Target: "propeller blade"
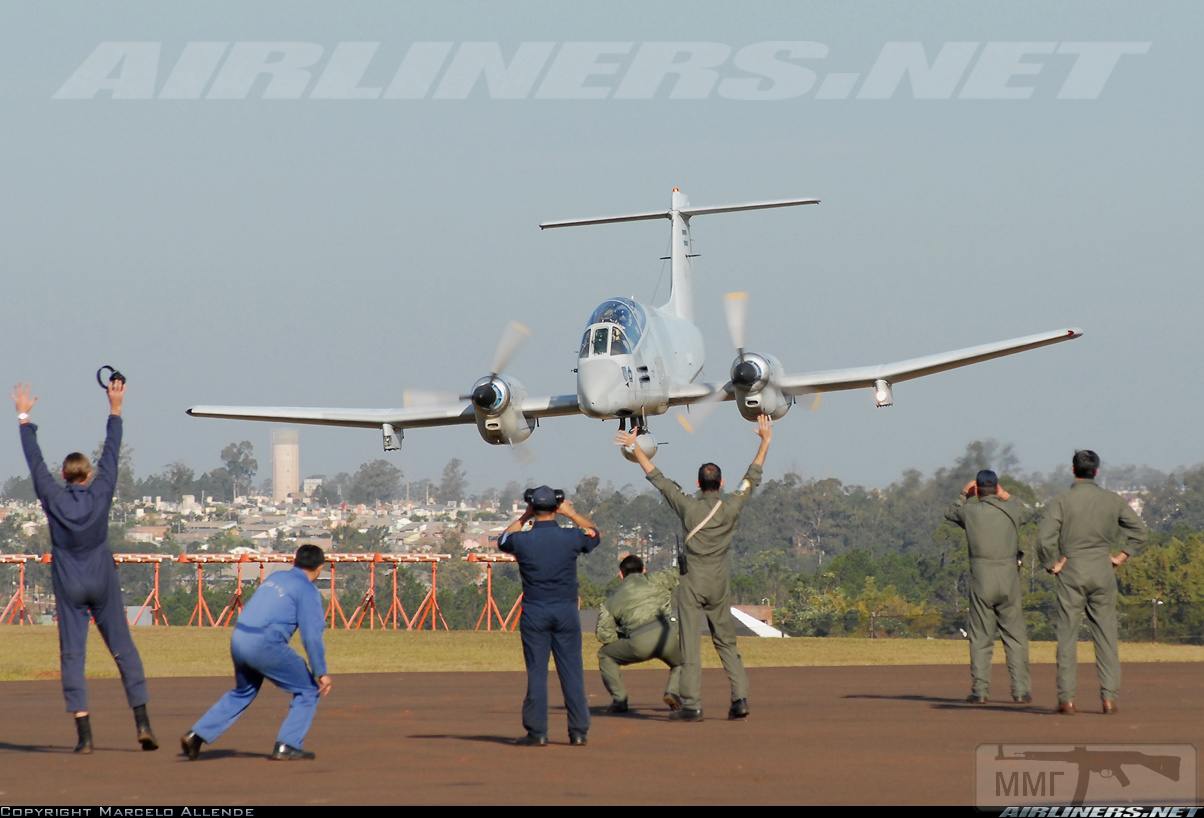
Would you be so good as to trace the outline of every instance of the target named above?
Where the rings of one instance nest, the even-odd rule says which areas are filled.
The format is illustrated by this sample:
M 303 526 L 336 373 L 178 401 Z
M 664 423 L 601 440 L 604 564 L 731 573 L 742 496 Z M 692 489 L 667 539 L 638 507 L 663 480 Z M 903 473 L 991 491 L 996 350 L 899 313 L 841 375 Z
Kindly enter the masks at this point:
M 679 423 L 687 433 L 692 434 L 699 430 L 706 420 L 710 417 L 726 395 L 725 389 L 719 388 L 703 399 L 687 407 L 685 411 L 678 413 L 676 417 Z
M 724 309 L 728 330 L 734 347 L 742 354 L 745 347 L 746 333 L 746 323 L 748 303 L 748 293 L 741 291 L 726 294 L 724 300 Z
M 456 393 L 430 390 L 408 389 L 403 392 L 403 408 L 422 408 L 459 403 L 467 398 Z
M 509 444 L 509 448 L 516 462 L 521 466 L 530 466 L 535 462 L 536 458 L 534 451 L 530 446 L 529 443 L 525 441 L 521 443 L 513 443 Z
M 491 373 L 495 375 L 505 370 L 510 360 L 518 349 L 529 337 L 531 333 L 528 327 L 518 321 L 511 321 L 506 327 L 498 342 L 492 364 Z
M 810 411 L 814 412 L 818 411 L 821 405 L 824 392 L 816 392 L 814 398 L 811 403 L 810 407 Z

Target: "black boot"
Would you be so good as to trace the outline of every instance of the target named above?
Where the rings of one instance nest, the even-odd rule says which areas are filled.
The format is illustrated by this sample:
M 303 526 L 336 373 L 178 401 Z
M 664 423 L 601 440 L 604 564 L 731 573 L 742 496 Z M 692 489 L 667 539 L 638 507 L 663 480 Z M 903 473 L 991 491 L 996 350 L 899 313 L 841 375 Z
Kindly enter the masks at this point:
M 728 716 L 729 720 L 736 720 L 748 717 L 749 713 L 749 708 L 747 699 L 739 699 L 731 702 Z
M 204 741 L 197 735 L 194 732 L 190 731 L 181 737 L 181 748 L 184 755 L 190 760 L 196 760 Z
M 144 751 L 153 751 L 158 749 L 159 745 L 154 735 L 150 725 L 145 705 L 140 705 L 133 708 L 133 710 L 137 733 L 137 739 Z
M 78 742 L 74 749 L 74 753 L 87 754 L 91 754 L 93 751 L 92 736 L 89 715 L 75 716 L 75 723 L 77 731 Z
M 293 747 L 282 742 L 277 742 L 274 746 L 270 759 L 281 761 L 308 760 L 315 760 L 316 754 L 312 752 Z

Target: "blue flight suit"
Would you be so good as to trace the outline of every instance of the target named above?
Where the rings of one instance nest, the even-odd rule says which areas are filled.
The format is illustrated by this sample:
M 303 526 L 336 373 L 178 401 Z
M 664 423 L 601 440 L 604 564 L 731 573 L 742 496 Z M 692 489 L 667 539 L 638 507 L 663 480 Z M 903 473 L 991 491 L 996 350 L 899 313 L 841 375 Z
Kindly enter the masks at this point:
M 314 718 L 320 692 L 315 679 L 327 674 L 323 640 L 325 624 L 321 593 L 302 569 L 294 567 L 290 570 L 278 572 L 267 578 L 247 603 L 236 624 L 231 643 L 231 654 L 234 666 L 236 687 L 228 692 L 195 723 L 191 731 L 206 743 L 212 743 L 235 722 L 256 697 L 265 678 L 293 695 L 289 711 L 279 730 L 277 741 L 300 749 Z M 298 628 L 309 659 L 309 665 L 287 644 Z
M 585 736 L 591 723 L 586 696 L 582 656 L 582 635 L 578 605 L 577 558 L 599 546 L 600 537 L 576 528 L 563 528 L 554 520 L 534 522 L 530 530 L 504 535 L 498 549 L 516 556 L 523 585 L 523 609 L 520 621 L 520 630 L 527 673 L 527 690 L 523 705 L 523 723 L 529 735 L 547 736 L 547 671 L 549 651 L 553 656 L 567 710 L 569 734 Z
M 107 541 L 109 514 L 115 489 L 123 427 L 120 416 L 109 415 L 105 441 L 94 477 L 86 484 L 60 485 L 51 475 L 45 463 L 36 436 L 37 426 L 31 422 L 20 426 L 21 443 L 39 501 L 47 515 L 52 546 L 52 579 L 59 632 L 61 680 L 68 713 L 88 710 L 84 668 L 89 619 L 93 618 L 119 670 L 131 709 L 148 703 L 147 685 L 140 657 L 131 636 L 117 570 Z

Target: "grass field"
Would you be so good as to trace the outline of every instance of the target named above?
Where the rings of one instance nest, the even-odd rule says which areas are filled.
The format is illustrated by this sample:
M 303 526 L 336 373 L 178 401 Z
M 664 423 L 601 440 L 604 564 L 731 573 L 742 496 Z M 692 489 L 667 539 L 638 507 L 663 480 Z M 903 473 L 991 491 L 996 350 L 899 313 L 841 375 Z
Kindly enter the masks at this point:
M 326 634 L 328 661 L 332 674 L 415 671 L 502 671 L 523 669 L 521 648 L 517 633 L 356 631 L 334 630 Z M 740 641 L 741 654 L 749 667 L 965 664 L 969 660 L 966 642 L 958 640 L 832 638 L 746 639 Z M 135 629 L 135 637 L 149 677 L 224 676 L 231 673 L 228 650 L 230 631 L 225 629 L 175 627 Z M 0 681 L 59 678 L 57 630 L 52 626 L 0 626 Z M 1128 643 L 1122 645 L 1122 659 L 1127 662 L 1165 662 L 1204 661 L 1204 646 Z M 88 676 L 95 678 L 116 678 L 117 671 L 94 627 L 88 642 Z M 1038 642 L 1031 645 L 1031 662 L 1053 663 L 1054 643 Z M 596 668 L 596 641 L 589 634 L 584 638 L 586 668 Z M 704 666 L 718 667 L 718 658 L 708 644 L 703 650 Z M 1091 661 L 1091 646 L 1080 642 L 1079 661 Z M 1002 648 L 997 645 L 995 662 L 1003 662 Z

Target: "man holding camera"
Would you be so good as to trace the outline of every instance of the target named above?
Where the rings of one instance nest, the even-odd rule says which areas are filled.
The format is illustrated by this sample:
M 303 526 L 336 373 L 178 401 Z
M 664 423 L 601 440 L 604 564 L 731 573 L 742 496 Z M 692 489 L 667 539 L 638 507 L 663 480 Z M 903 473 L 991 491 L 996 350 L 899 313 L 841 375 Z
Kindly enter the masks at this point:
M 987 704 L 994 642 L 998 634 L 1003 640 L 1014 703 L 1031 703 L 1028 645 L 1019 572 L 1024 557 L 1019 545 L 1019 528 L 1024 521 L 1025 507 L 1000 486 L 996 472 L 984 469 L 978 472 L 946 512 L 945 518 L 965 530 L 968 544 L 971 580 L 969 596 L 969 640 L 972 689 L 966 701 L 975 704 Z
M 672 570 L 646 575 L 643 559 L 630 553 L 619 562 L 621 584 L 609 594 L 599 611 L 596 635 L 602 645 L 598 652 L 598 663 L 604 684 L 612 696 L 611 713 L 627 713 L 629 709 L 627 692 L 622 680 L 621 666 L 658 658 L 671 668 L 663 699 L 673 712 L 680 709 L 681 642 L 677 618 L 672 599 L 673 593 L 678 584 L 678 574 Z
M 88 458 L 78 451 L 65 457 L 61 472 L 65 485 L 55 482 L 44 461 L 30 414 L 37 400 L 26 383 L 17 385 L 12 394 L 19 421 L 22 446 L 38 499 L 47 515 L 53 556 L 52 577 L 60 645 L 61 681 L 68 711 L 74 715 L 78 740 L 74 752 L 89 754 L 93 749 L 85 676 L 85 653 L 90 618 L 95 622 L 118 668 L 130 707 L 134 713 L 137 740 L 144 751 L 159 748 L 146 711 L 148 692 L 141 659 L 131 636 L 118 575 L 108 541 L 109 516 L 117 481 L 125 381 L 115 375 L 106 386 L 109 408 L 105 441 L 95 474 Z
M 575 746 L 585 746 L 590 722 L 584 683 L 581 627 L 578 604 L 577 558 L 599 546 L 600 535 L 593 523 L 575 510 L 564 494 L 545 485 L 529 491 L 523 496 L 528 505 L 523 514 L 507 527 L 498 544 L 499 550 L 516 556 L 523 585 L 523 609 L 520 621 L 520 631 L 527 674 L 527 690 L 523 705 L 523 723 L 527 733 L 516 744 L 528 746 L 547 746 L 547 670 L 549 654 L 553 655 L 568 715 L 569 743 Z M 567 518 L 576 527 L 562 529 L 557 520 L 558 514 Z M 522 530 L 529 520 L 533 523 L 527 531 Z
M 662 494 L 681 521 L 686 532 L 683 551 L 679 556 L 679 571 L 683 575 L 676 594 L 682 644 L 683 667 L 680 688 L 682 707 L 669 716 L 676 721 L 702 721 L 701 694 L 701 649 L 699 637 L 704 616 L 709 626 L 713 643 L 731 684 L 730 720 L 748 717 L 748 680 L 737 646 L 735 621 L 731 613 L 730 559 L 729 553 L 736 526 L 745 503 L 762 478 L 762 469 L 772 437 L 772 421 L 767 415 L 759 415 L 756 434 L 761 439 L 758 450 L 736 492 L 724 495 L 721 468 L 713 463 L 704 463 L 698 470 L 699 494 L 688 496 L 657 468 L 637 443 L 637 432 L 620 432 L 615 438 L 615 444 L 630 449 L 649 480 Z

